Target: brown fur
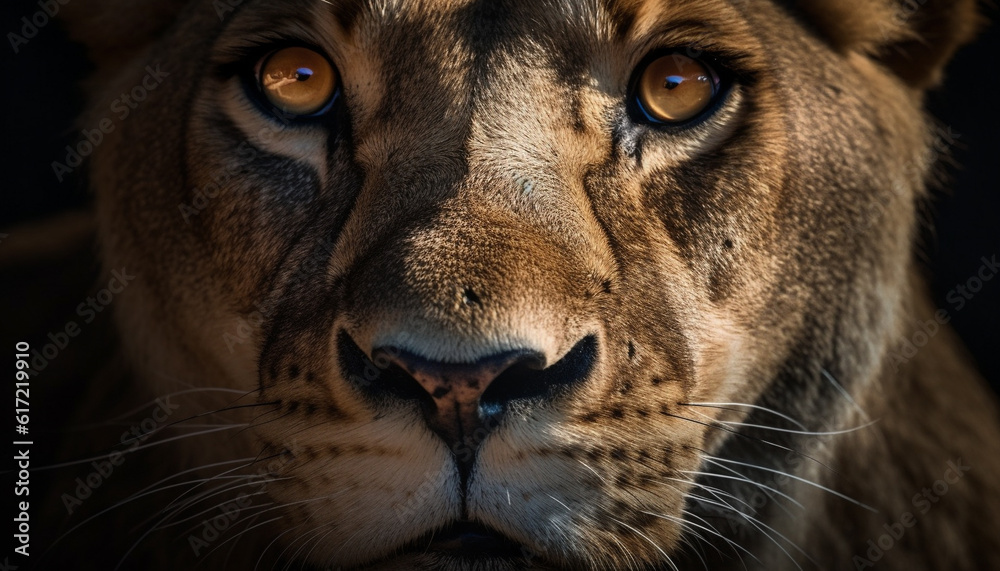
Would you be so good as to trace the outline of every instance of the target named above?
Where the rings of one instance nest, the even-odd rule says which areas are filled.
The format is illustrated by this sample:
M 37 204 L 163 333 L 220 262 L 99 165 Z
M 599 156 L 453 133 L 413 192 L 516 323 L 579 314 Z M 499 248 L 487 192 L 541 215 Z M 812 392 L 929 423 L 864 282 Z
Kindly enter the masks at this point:
M 160 2 L 152 12 L 81 5 L 69 25 L 103 64 L 85 125 L 107 115 L 107 101 L 138 83 L 147 64 L 160 64 L 170 76 L 101 145 L 90 162 L 101 259 L 105 269 L 129 268 L 138 278 L 113 302 L 122 358 L 93 378 L 79 418 L 86 423 L 189 388 L 211 389 L 176 396 L 183 412 L 150 442 L 184 432 L 184 423 L 239 423 L 239 430 L 184 438 L 133 454 L 111 490 L 66 519 L 64 530 L 160 479 L 187 473 L 192 491 L 146 496 L 88 522 L 59 541 L 86 551 L 94 527 L 116 516 L 121 531 L 184 522 L 146 535 L 123 533 L 93 555 L 109 561 L 139 568 L 253 568 L 257 561 L 357 569 L 702 569 L 851 569 L 929 486 L 959 459 L 972 468 L 874 564 L 880 569 L 982 569 L 1000 566 L 1000 458 L 997 408 L 946 327 L 912 358 L 900 360 L 901 342 L 934 316 L 912 257 L 918 205 L 926 198 L 933 124 L 921 110 L 922 89 L 939 82 L 944 63 L 978 26 L 972 0 L 930 0 L 905 18 L 894 1 L 654 1 L 248 1 L 220 15 L 209 1 L 184 3 Z M 367 357 L 386 343 L 443 363 L 468 362 L 505 350 L 528 346 L 551 368 L 587 338 L 596 346 L 591 371 L 568 391 L 512 405 L 487 434 L 451 447 L 431 430 L 412 401 L 374 399 L 349 365 L 351 342 Z M 328 54 L 343 79 L 341 99 L 324 123 L 285 126 L 249 102 L 234 71 L 248 45 L 298 37 Z M 672 130 L 637 124 L 627 111 L 629 79 L 644 57 L 660 47 L 710 53 L 734 74 L 734 87 L 716 112 L 698 125 Z M 423 551 L 433 533 L 457 519 L 476 520 L 522 546 L 516 559 L 472 562 Z M 190 540 L 238 489 L 216 497 L 196 493 L 264 466 L 268 477 L 229 533 L 195 557 Z M 119 439 L 113 433 L 86 441 L 102 453 Z

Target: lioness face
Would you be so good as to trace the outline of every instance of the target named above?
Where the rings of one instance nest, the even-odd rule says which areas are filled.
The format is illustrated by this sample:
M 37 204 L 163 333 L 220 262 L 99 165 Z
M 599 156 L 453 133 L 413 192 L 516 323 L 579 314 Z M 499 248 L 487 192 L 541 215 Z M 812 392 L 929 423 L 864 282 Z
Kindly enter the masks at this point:
M 130 353 L 150 364 L 147 383 L 157 391 L 168 376 L 246 392 L 248 429 L 229 439 L 233 453 L 277 457 L 265 494 L 278 507 L 258 520 L 286 557 L 333 568 L 504 568 L 525 561 L 555 568 L 638 568 L 680 557 L 683 531 L 701 523 L 693 497 L 698 474 L 717 470 L 706 459 L 737 447 L 739 424 L 774 421 L 754 408 L 767 406 L 816 430 L 832 420 L 819 413 L 834 387 L 813 382 L 820 372 L 842 379 L 872 366 L 867 341 L 891 326 L 926 164 L 926 129 L 916 91 L 871 58 L 827 44 L 802 20 L 767 0 L 399 1 L 246 1 L 231 10 L 197 1 L 109 90 L 128 90 L 144 65 L 159 65 L 169 74 L 95 156 L 93 168 L 106 263 L 135 269 L 137 280 L 123 295 L 119 315 Z M 185 143 L 149 146 L 150 139 Z

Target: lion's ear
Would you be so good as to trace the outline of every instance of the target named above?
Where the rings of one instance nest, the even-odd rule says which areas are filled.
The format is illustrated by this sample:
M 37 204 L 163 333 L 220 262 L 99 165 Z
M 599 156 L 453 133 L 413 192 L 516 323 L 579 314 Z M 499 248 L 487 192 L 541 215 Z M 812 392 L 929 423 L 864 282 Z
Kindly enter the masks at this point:
M 127 60 L 158 37 L 175 19 L 188 0 L 75 0 L 66 4 L 60 12 L 59 17 L 72 39 L 85 45 L 90 58 L 100 67 L 110 67 Z
M 918 88 L 932 87 L 940 81 L 943 68 L 957 49 L 972 39 L 983 23 L 976 6 L 976 0 L 792 0 L 796 7 L 832 45 L 842 51 L 856 51 L 865 53 L 882 62 L 908 83 Z

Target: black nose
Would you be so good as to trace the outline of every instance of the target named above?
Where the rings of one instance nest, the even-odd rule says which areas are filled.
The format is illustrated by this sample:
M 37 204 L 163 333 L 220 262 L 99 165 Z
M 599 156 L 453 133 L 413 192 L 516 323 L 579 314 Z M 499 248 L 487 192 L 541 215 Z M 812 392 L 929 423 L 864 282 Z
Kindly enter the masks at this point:
M 341 364 L 350 380 L 374 397 L 394 396 L 421 401 L 428 425 L 456 451 L 462 448 L 474 450 L 485 436 L 498 425 L 505 410 L 513 401 L 551 398 L 564 389 L 585 379 L 596 361 L 597 343 L 594 336 L 584 337 L 556 363 L 544 368 L 544 358 L 540 352 L 526 348 L 507 351 L 482 358 L 470 363 L 446 363 L 428 360 L 404 349 L 393 347 L 375 347 L 371 361 L 346 333 L 342 331 L 338 340 Z

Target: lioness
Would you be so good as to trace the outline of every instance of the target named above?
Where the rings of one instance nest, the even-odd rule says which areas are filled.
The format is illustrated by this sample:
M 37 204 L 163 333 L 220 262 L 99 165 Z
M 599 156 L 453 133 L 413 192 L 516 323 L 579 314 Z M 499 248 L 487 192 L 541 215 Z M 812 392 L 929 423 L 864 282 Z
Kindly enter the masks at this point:
M 68 26 L 98 64 L 83 128 L 102 130 L 88 165 L 104 299 L 86 307 L 114 312 L 113 357 L 69 373 L 87 388 L 53 482 L 36 566 L 55 569 L 561 569 L 1000 569 L 1000 433 L 996 405 L 931 303 L 915 266 L 913 244 L 932 166 L 933 123 L 922 111 L 923 92 L 939 83 L 944 64 L 980 25 L 973 0 L 189 0 L 77 0 L 63 8 Z M 70 242 L 90 233 L 87 221 L 59 226 Z

